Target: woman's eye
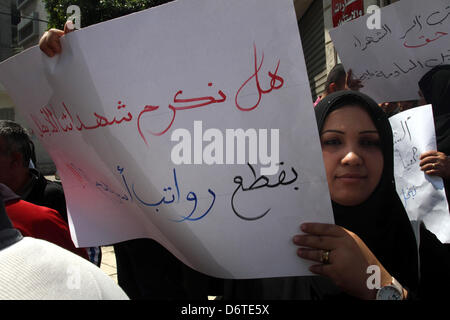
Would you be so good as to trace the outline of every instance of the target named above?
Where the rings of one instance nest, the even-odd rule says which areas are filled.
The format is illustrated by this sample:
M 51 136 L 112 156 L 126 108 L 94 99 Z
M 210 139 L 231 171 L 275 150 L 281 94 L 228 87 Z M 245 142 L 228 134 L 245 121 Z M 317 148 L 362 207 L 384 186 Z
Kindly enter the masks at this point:
M 327 139 L 323 141 L 323 145 L 339 145 L 341 143 L 339 139 Z
M 380 145 L 380 141 L 378 140 L 369 139 L 365 139 L 360 141 L 360 144 L 364 146 L 374 146 L 379 147 Z

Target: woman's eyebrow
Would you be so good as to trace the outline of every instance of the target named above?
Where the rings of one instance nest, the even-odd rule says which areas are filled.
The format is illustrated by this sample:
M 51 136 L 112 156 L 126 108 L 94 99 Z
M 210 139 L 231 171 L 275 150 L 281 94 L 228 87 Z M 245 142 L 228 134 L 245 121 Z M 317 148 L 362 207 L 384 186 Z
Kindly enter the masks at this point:
M 330 129 L 328 130 L 326 130 L 321 133 L 321 135 L 327 133 L 331 133 L 329 132 L 334 133 L 345 134 L 343 131 Z
M 359 132 L 359 134 L 368 134 L 366 133 L 373 134 L 378 134 L 378 131 L 376 130 L 367 130 Z

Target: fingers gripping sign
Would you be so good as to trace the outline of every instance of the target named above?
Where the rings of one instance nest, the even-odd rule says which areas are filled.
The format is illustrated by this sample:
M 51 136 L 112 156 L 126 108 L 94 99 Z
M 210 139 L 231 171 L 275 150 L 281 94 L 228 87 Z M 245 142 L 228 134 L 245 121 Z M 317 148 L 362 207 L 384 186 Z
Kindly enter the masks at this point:
M 61 46 L 60 39 L 63 35 L 81 28 L 81 11 L 78 5 L 72 5 L 67 8 L 68 19 L 64 26 L 64 30 L 61 30 L 53 28 L 45 32 L 41 38 L 39 42 L 39 47 L 47 56 L 52 57 L 56 55 L 56 54 L 60 54 L 62 50 Z
M 346 85 L 346 89 L 358 91 L 360 89 L 364 87 L 364 85 L 362 85 L 362 81 L 353 77 L 353 72 L 350 68 L 346 75 L 346 79 L 345 81 Z
M 74 24 L 70 21 L 66 21 L 64 28 L 64 31 L 62 30 L 52 28 L 44 33 L 39 42 L 39 47 L 47 56 L 52 57 L 56 55 L 56 54 L 60 54 L 62 50 L 60 40 L 61 37 L 68 33 L 77 30 L 73 28 Z
M 46 31 L 39 41 L 39 46 L 40 48 L 47 56 L 52 57 L 57 54 L 61 53 L 60 37 L 64 35 L 64 31 L 56 29 L 51 29 L 47 31 Z
M 339 226 L 330 224 L 310 223 L 306 223 L 301 225 L 301 230 L 306 234 L 294 236 L 293 243 L 301 247 L 297 252 L 298 256 L 304 259 L 310 260 L 318 263 L 311 266 L 310 271 L 316 274 L 328 277 L 339 287 L 344 291 L 354 296 L 364 299 L 374 299 L 376 295 L 376 290 L 367 286 L 367 271 L 369 267 L 375 265 L 380 267 L 381 283 L 389 283 L 391 277 L 361 239 L 355 234 Z
M 446 179 L 450 178 L 450 159 L 443 153 L 438 151 L 430 151 L 423 153 L 420 157 L 420 166 L 421 170 L 425 172 L 426 174 L 431 175 L 438 176 Z
M 343 231 L 337 225 L 314 223 L 306 223 L 301 225 L 301 230 L 307 234 L 303 235 L 294 236 L 294 244 L 308 248 L 302 248 L 298 249 L 298 255 L 302 258 L 321 263 L 310 267 L 310 271 L 314 273 L 327 276 L 332 270 L 332 265 L 335 258 L 335 251 L 338 245 L 337 240 L 343 235 Z

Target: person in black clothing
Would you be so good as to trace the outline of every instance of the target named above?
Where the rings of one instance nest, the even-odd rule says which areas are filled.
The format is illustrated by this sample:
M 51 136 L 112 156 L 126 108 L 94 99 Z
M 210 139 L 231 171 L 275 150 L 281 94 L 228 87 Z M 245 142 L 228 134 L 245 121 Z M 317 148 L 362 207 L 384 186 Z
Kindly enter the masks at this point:
M 376 290 L 368 290 L 365 281 L 368 277 L 366 270 L 369 265 L 377 265 L 381 271 L 381 286 L 390 284 L 393 276 L 406 289 L 408 298 L 431 299 L 443 299 L 450 296 L 446 288 L 450 283 L 450 257 L 443 244 L 421 224 L 419 254 L 410 221 L 396 191 L 394 177 L 392 129 L 386 116 L 371 98 L 358 92 L 344 92 L 330 96 L 318 105 L 315 110 L 336 225 L 328 226 L 309 225 L 307 230 L 303 230 L 307 235 L 296 237 L 294 242 L 301 247 L 309 247 L 298 252 L 300 257 L 320 263 L 325 250 L 329 262 L 316 265 L 311 268 L 312 272 L 327 277 L 345 293 L 358 298 L 376 298 Z M 377 158 L 377 154 L 382 157 L 381 163 L 382 169 L 378 183 L 373 185 L 372 192 L 366 195 L 363 191 L 370 186 L 370 174 L 365 168 Z M 349 115 L 352 111 L 365 114 L 373 124 L 372 129 L 361 127 L 361 121 Z M 352 132 L 357 134 L 352 137 Z
M 420 164 L 421 170 L 430 175 L 440 176 L 443 180 L 448 204 L 450 209 L 450 65 L 442 65 L 434 68 L 424 75 L 419 82 L 419 86 L 425 103 L 432 104 L 433 115 L 435 126 L 437 150 L 433 150 L 423 153 L 420 157 Z M 450 253 L 450 244 L 446 244 L 446 245 Z
M 209 295 L 213 295 L 218 296 L 222 294 L 221 290 L 222 280 L 208 276 L 192 269 L 176 258 L 174 255 L 155 240 L 142 238 L 122 242 L 114 245 L 114 249 L 116 257 L 118 280 L 119 286 L 126 292 L 130 299 L 163 300 L 207 300 Z
M 23 239 L 23 237 L 19 230 L 13 227 L 12 223 L 7 214 L 5 209 L 4 202 L 10 199 L 15 197 L 15 195 L 11 193 L 0 192 L 0 251 L 14 244 Z
M 315 262 L 310 269 L 316 276 L 226 281 L 224 299 L 282 299 L 327 300 L 378 299 L 392 284 L 398 289 L 396 297 L 404 299 L 447 299 L 450 295 L 450 257 L 444 245 L 422 224 L 420 228 L 420 249 L 418 250 L 414 233 L 409 219 L 395 188 L 392 128 L 385 113 L 370 97 L 354 91 L 341 91 L 327 96 L 316 106 L 315 110 L 332 205 L 335 224 L 304 223 L 301 227 L 303 234 L 293 236 L 293 243 L 298 246 L 297 254 L 300 258 Z M 367 271 L 371 265 L 379 268 L 379 288 L 368 286 L 369 275 Z
M 420 158 L 420 162 L 421 170 L 430 175 L 434 175 L 443 178 L 448 202 L 450 207 L 450 115 L 450 65 L 442 65 L 434 68 L 424 75 L 419 82 L 419 86 L 427 104 L 432 104 L 433 115 L 435 126 L 437 146 L 437 150 L 433 150 L 423 153 Z
M 35 204 L 51 208 L 58 211 L 66 222 L 68 222 L 66 203 L 64 193 L 62 186 L 59 182 L 49 180 L 44 177 L 37 169 L 29 168 L 29 172 L 31 179 L 22 191 L 21 194 L 22 199 Z

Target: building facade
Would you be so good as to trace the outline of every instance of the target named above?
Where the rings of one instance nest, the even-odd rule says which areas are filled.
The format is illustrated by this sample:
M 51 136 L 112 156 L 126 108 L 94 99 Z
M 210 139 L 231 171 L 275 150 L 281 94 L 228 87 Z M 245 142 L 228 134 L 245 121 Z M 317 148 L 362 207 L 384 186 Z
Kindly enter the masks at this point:
M 48 15 L 45 9 L 45 5 L 42 0 L 0 0 L 0 62 L 8 58 L 13 55 L 38 44 L 40 38 L 47 29 L 47 25 Z M 13 120 L 28 128 L 29 126 L 20 113 L 15 110 L 13 101 L 12 101 L 4 88 L 0 83 L 0 119 Z M 32 140 L 35 145 L 38 162 L 37 165 L 44 174 L 51 174 L 55 172 L 55 166 L 52 161 L 51 158 L 42 146 L 35 135 L 31 131 Z
M 13 24 L 18 22 L 13 20 L 14 14 L 17 14 L 17 10 L 15 10 L 15 0 L 0 0 L 0 62 L 12 56 L 17 48 L 17 26 Z M 0 119 L 14 120 L 14 105 L 1 84 L 0 85 Z
M 48 15 L 45 6 L 44 2 L 41 0 L 15 0 L 17 8 L 20 12 L 22 18 L 17 27 L 18 41 L 18 45 L 24 49 L 28 48 L 37 44 L 38 44 L 40 38 L 47 29 L 47 25 Z
M 4 60 L 12 55 L 12 43 L 11 12 L 11 0 L 0 0 L 0 61 Z

